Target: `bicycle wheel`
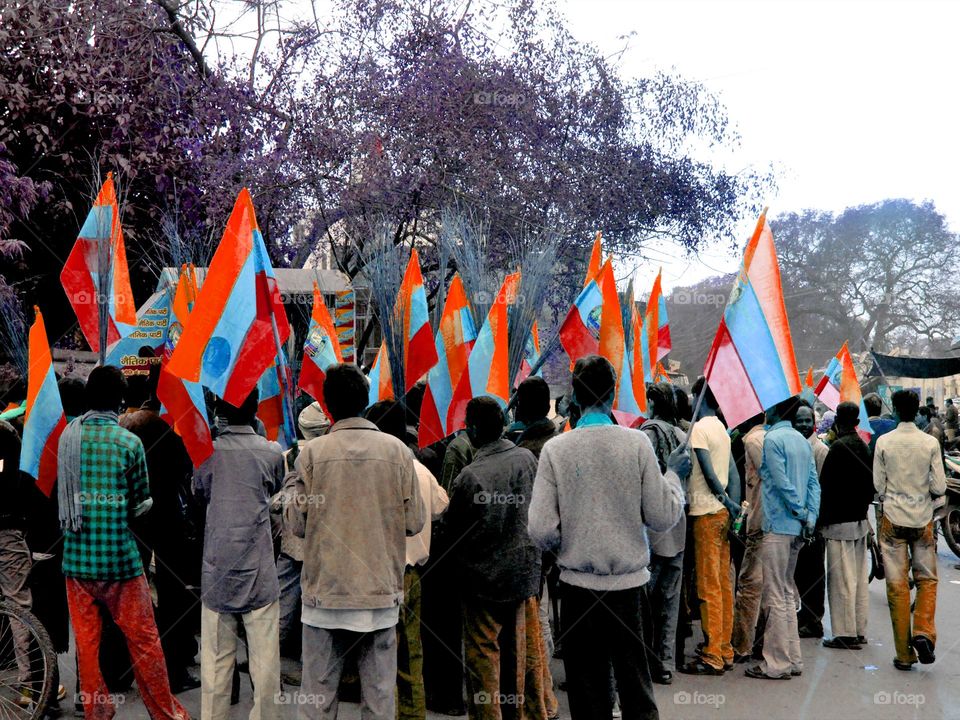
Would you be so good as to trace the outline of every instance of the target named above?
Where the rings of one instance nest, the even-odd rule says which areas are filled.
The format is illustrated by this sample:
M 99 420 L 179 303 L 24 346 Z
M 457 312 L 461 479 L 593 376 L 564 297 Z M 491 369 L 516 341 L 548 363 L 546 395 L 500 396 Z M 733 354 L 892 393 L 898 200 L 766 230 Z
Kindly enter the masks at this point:
M 10 602 L 0 600 L 0 719 L 32 720 L 43 717 L 55 690 L 53 686 L 57 658 L 50 639 L 44 627 L 32 613 Z

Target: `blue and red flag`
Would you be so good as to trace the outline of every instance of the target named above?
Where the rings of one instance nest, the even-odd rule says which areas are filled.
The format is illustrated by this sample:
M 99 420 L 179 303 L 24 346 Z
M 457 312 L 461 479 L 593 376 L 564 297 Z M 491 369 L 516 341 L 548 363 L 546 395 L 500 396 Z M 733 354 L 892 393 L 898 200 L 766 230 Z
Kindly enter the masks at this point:
M 315 281 L 312 313 L 304 345 L 298 386 L 316 400 L 326 413 L 326 407 L 323 394 L 323 384 L 326 372 L 330 367 L 343 362 L 337 331 L 318 287 Z
M 258 382 L 258 403 L 257 416 L 263 423 L 267 439 L 278 442 L 285 449 L 291 446 L 296 437 L 294 428 L 288 426 L 287 418 L 284 412 L 284 388 L 293 385 L 289 365 L 284 358 L 282 362 L 278 362 L 279 358 L 275 358 L 273 363 L 266 369 Z M 284 382 L 284 372 L 287 376 Z
M 868 443 L 873 431 L 863 399 L 857 375 L 847 343 L 845 342 L 835 357 L 831 359 L 822 378 L 815 391 L 818 398 L 831 409 L 835 411 L 840 402 L 853 402 L 859 406 L 859 420 L 857 428 L 858 434 Z
M 465 426 L 466 405 L 472 398 L 486 395 L 495 398 L 505 409 L 509 401 L 510 389 L 507 309 L 514 302 L 521 278 L 520 272 L 508 274 L 501 286 L 484 322 L 479 331 L 464 371 L 455 389 L 448 415 L 447 431 L 449 435 Z
M 650 375 L 655 372 L 657 362 L 661 361 L 671 350 L 672 344 L 669 326 L 666 303 L 662 290 L 661 279 L 662 273 L 661 269 L 656 278 L 647 304 L 644 321 L 644 328 L 647 335 L 647 342 L 650 349 Z
M 777 403 L 802 392 L 784 301 L 778 261 L 772 235 L 764 211 L 746 248 L 742 265 L 706 361 L 705 376 L 729 427 L 734 427 Z
M 533 368 L 539 360 L 540 356 L 540 342 L 537 322 L 534 321 L 524 347 L 524 354 L 513 385 L 517 386 L 530 376 Z M 542 368 L 538 368 L 536 375 L 542 377 Z
M 460 275 L 455 274 L 448 290 L 435 340 L 435 346 L 439 361 L 430 369 L 421 409 L 418 437 L 418 445 L 422 448 L 439 441 L 447 436 L 448 414 L 454 392 L 468 364 L 468 358 L 476 340 L 477 333 L 469 303 Z
M 100 190 L 61 272 L 60 279 L 87 342 L 93 352 L 100 352 L 100 300 L 106 304 L 106 346 L 112 345 L 135 330 L 137 322 L 137 311 L 131 288 L 126 253 L 112 173 L 108 173 L 107 178 Z
M 59 437 L 67 425 L 54 371 L 51 354 L 42 315 L 36 307 L 36 318 L 29 331 L 28 346 L 28 383 L 19 470 L 34 478 L 38 487 L 46 497 L 50 497 L 57 477 L 57 461 Z
M 600 317 L 603 298 L 598 280 L 601 270 L 601 233 L 597 232 L 585 278 L 584 286 L 560 327 L 559 334 L 560 343 L 570 358 L 571 366 L 581 357 L 599 352 Z
M 417 250 L 413 247 L 401 285 L 396 304 L 395 311 L 402 320 L 403 338 L 404 391 L 408 392 L 438 361 L 438 356 L 429 322 L 429 311 L 420 268 Z
M 167 366 L 168 371 L 186 380 L 199 382 L 230 404 L 239 406 L 256 385 L 266 369 L 273 363 L 279 348 L 288 339 L 290 328 L 261 232 L 257 224 L 252 199 L 245 187 L 239 195 L 192 312 Z
M 391 370 L 386 342 L 383 341 L 368 376 L 369 385 L 368 408 L 380 401 L 395 399 L 393 388 Z
M 196 273 L 194 266 L 183 265 L 171 305 L 172 315 L 168 324 L 157 387 L 157 398 L 162 404 L 161 415 L 181 438 L 194 466 L 198 467 L 213 454 L 212 432 L 209 425 L 203 388 L 200 383 L 188 381 L 174 375 L 167 370 L 167 363 L 178 342 L 185 324 L 191 312 L 198 293 Z

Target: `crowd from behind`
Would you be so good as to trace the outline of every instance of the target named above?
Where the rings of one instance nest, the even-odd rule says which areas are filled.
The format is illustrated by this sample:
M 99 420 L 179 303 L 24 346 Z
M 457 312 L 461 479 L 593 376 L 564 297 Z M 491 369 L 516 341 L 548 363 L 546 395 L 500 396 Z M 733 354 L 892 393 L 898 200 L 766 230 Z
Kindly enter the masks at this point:
M 336 717 L 339 699 L 359 692 L 362 718 L 420 720 L 430 711 L 482 720 L 559 718 L 558 689 L 566 691 L 573 720 L 658 718 L 653 683 L 670 684 L 675 673 L 722 676 L 741 664 L 752 679 L 791 680 L 804 672 L 800 638 L 822 637 L 827 607 L 832 636 L 822 641 L 826 648 L 857 651 L 868 641 L 868 569 L 875 534 L 885 572 L 897 670 L 935 661 L 937 573 L 934 516 L 946 489 L 941 444 L 956 437 L 957 410 L 948 403 L 945 427 L 912 391 L 894 392 L 890 417 L 882 418 L 878 397 L 867 397 L 873 433 L 864 441 L 858 404 L 842 403 L 819 423 L 813 406 L 796 396 L 733 429 L 726 426 L 715 398 L 701 377 L 689 395 L 665 382 L 648 385 L 649 417 L 633 429 L 617 425 L 611 408 L 618 378 L 608 360 L 591 355 L 575 363 L 568 417 L 551 419 L 550 388 L 537 376 L 520 383 L 511 425 L 494 398 L 476 397 L 466 407 L 466 429 L 445 444 L 416 449 L 416 408 L 387 400 L 368 407 L 368 381 L 355 365 L 335 365 L 324 381 L 325 407 L 310 405 L 298 416 L 302 440 L 288 452 L 262 435 L 256 390 L 238 407 L 219 402 L 213 455 L 194 471 L 179 436 L 171 432 L 154 394 L 135 403 L 120 369 L 98 366 L 85 383 L 65 377 L 59 387 L 70 422 L 60 439 L 57 488 L 48 501 L 16 470 L 20 439 L 13 424 L 0 425 L 0 473 L 9 501 L 0 509 L 0 595 L 35 611 L 62 654 L 74 629 L 81 706 L 88 718 L 113 718 L 117 695 L 134 679 L 147 710 L 154 720 L 189 717 L 175 694 L 200 686 L 200 718 L 224 720 L 238 697 L 238 673 L 247 672 L 254 691 L 250 720 L 274 719 L 293 701 L 301 718 Z M 562 655 L 565 682 L 554 682 L 549 660 Z M 688 654 L 695 620 L 703 637 Z M 876 533 L 868 516 L 877 500 Z M 199 651 L 199 679 L 192 669 Z

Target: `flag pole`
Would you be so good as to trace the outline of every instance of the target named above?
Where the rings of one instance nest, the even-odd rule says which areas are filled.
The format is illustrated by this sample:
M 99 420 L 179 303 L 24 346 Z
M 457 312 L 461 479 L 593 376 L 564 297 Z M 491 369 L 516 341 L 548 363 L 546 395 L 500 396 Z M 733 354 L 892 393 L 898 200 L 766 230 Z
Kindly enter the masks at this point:
M 291 441 L 291 447 L 297 447 L 297 439 L 293 416 L 292 389 L 288 381 L 287 363 L 280 339 L 275 315 L 271 309 L 270 316 L 272 329 L 276 350 L 277 361 L 276 363 L 279 385 L 282 389 L 284 422 L 286 432 Z

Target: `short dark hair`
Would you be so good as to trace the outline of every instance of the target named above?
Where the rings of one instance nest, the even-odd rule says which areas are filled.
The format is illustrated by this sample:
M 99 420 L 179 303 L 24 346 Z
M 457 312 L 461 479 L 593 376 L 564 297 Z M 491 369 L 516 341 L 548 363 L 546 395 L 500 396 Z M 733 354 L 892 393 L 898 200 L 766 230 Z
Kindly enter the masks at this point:
M 364 415 L 366 419 L 375 424 L 381 432 L 406 442 L 406 420 L 404 411 L 400 404 L 392 400 L 384 400 L 376 403 L 367 409 Z
M 127 381 L 122 371 L 118 367 L 106 365 L 94 367 L 89 376 L 85 388 L 86 404 L 92 410 L 117 412 L 121 407 L 127 387 Z
M 658 383 L 652 383 L 646 386 L 647 401 L 651 408 L 652 413 L 667 422 L 676 423 L 676 403 L 674 390 L 674 386 L 669 383 L 660 382 Z
M 408 391 L 403 399 L 403 406 L 406 425 L 417 426 L 419 422 L 423 399 L 425 394 L 426 384 L 425 380 L 420 380 Z
M 334 422 L 344 419 L 361 416 L 367 406 L 369 398 L 369 382 L 358 367 L 352 364 L 340 363 L 328 369 L 323 384 L 324 398 L 328 412 Z
M 859 423 L 860 408 L 856 403 L 849 401 L 843 401 L 837 406 L 835 420 L 835 424 L 847 428 L 855 428 Z
M 922 416 L 927 418 L 931 418 L 932 414 L 931 410 L 929 406 L 922 405 L 918 408 L 917 415 Z
M 696 397 L 703 391 L 703 402 L 710 408 L 715 411 L 719 408 L 719 404 L 706 381 L 705 376 L 699 376 L 691 390 L 692 394 Z
M 239 406 L 235 406 L 225 400 L 221 399 L 218 404 L 218 414 L 225 419 L 228 425 L 239 426 L 252 424 L 257 412 L 259 404 L 259 389 L 255 386 Z
M 678 420 L 683 420 L 690 421 L 692 418 L 692 411 L 688 394 L 680 387 L 674 385 L 674 397 L 676 405 L 676 416 Z
M 575 398 L 582 411 L 611 400 L 616 388 L 617 375 L 613 365 L 604 357 L 597 355 L 588 355 L 577 360 L 573 372 L 572 385 Z
M 501 406 L 494 398 L 487 396 L 481 396 L 471 399 L 468 403 L 466 409 L 466 424 L 468 428 L 473 428 L 477 444 L 481 446 L 499 439 L 503 432 L 503 412 Z
M 894 408 L 900 420 L 904 422 L 914 422 L 920 406 L 919 397 L 916 393 L 910 390 L 899 390 L 893 393 L 891 400 Z
M 879 416 L 882 411 L 882 400 L 877 393 L 869 393 L 863 397 L 863 403 L 868 414 L 868 416 Z
M 517 387 L 517 407 L 516 411 L 517 419 L 533 420 L 547 417 L 550 411 L 550 391 L 549 386 L 543 378 L 538 376 L 529 376 Z
M 798 396 L 792 396 L 773 405 L 773 410 L 778 418 L 792 422 L 798 409 L 803 406 L 809 407 L 809 404 L 807 403 Z
M 73 418 L 83 414 L 87 408 L 85 393 L 85 385 L 82 379 L 73 375 L 68 375 L 61 378 L 58 383 L 58 388 L 64 412 L 67 417 Z

